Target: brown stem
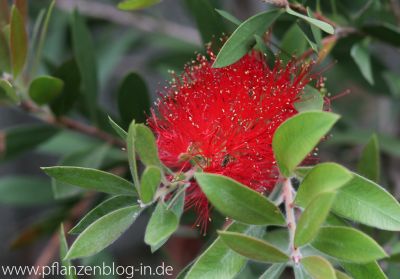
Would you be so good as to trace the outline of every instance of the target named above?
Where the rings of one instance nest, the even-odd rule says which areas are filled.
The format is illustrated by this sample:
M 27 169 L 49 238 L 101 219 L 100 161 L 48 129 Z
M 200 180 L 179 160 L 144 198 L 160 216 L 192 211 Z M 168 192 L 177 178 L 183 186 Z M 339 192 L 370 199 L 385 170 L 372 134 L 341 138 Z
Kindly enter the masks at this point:
M 22 101 L 20 105 L 21 109 L 29 113 L 34 114 L 43 121 L 49 124 L 57 126 L 64 128 L 84 134 L 92 137 L 97 138 L 110 144 L 120 148 L 125 148 L 126 146 L 125 142 L 114 136 L 101 130 L 96 127 L 88 125 L 67 117 L 56 118 L 49 112 L 41 109 L 29 101 Z

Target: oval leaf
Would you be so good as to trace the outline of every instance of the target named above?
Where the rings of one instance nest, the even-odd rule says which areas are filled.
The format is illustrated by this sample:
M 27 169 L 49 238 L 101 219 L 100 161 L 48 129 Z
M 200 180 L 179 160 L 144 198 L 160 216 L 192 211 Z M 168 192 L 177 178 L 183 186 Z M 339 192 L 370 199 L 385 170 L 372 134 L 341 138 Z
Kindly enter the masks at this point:
M 270 244 L 262 240 L 239 233 L 222 231 L 219 231 L 218 233 L 225 244 L 229 246 L 233 250 L 238 253 L 250 259 L 263 262 L 270 263 L 275 263 L 286 262 L 289 260 L 289 256 L 277 248 Z
M 383 249 L 372 238 L 360 231 L 349 227 L 338 227 L 332 226 L 330 227 L 325 227 L 321 228 L 318 235 L 312 243 L 312 246 L 324 253 L 340 260 L 358 263 L 366 263 L 386 257 L 387 255 Z
M 62 91 L 64 85 L 63 81 L 57 78 L 49 76 L 42 76 L 33 80 L 30 85 L 29 90 L 29 94 L 33 101 L 39 105 L 44 105 L 50 102 L 60 95 Z
M 354 174 L 354 178 L 337 192 L 337 198 L 332 208 L 334 212 L 341 216 L 363 224 L 385 230 L 394 231 L 400 231 L 400 205 L 397 200 L 384 189 L 372 181 L 371 181 L 356 174 Z
M 160 168 L 153 166 L 148 166 L 150 167 L 146 167 L 146 168 L 142 174 L 141 181 L 141 195 L 140 197 L 143 203 L 148 203 L 152 201 L 157 189 L 160 184 L 161 180 L 162 171 Z
M 376 261 L 373 262 L 361 264 L 347 263 L 341 263 L 341 264 L 348 273 L 355 279 L 364 279 L 368 278 L 379 279 L 387 279 L 386 275 L 384 273 L 379 265 Z M 339 276 L 338 279 L 340 279 Z
M 111 244 L 117 239 L 128 229 L 138 216 L 141 210 L 139 206 L 130 206 L 132 207 L 127 207 L 116 210 L 102 217 L 93 223 L 82 232 L 72 245 L 65 258 L 66 259 L 72 259 L 86 257 L 96 254 Z
M 319 256 L 310 256 L 302 259 L 301 262 L 307 272 L 311 275 L 313 279 L 336 279 L 335 271 L 329 261 Z
M 77 186 L 84 188 L 117 195 L 136 195 L 133 184 L 122 178 L 113 174 L 98 170 L 94 169 L 78 167 L 62 166 L 57 167 L 47 167 L 42 169 L 46 174 L 53 178 L 62 182 Z
M 297 194 L 295 199 L 295 203 L 303 207 L 307 207 L 310 202 L 314 199 L 321 193 L 325 192 L 334 191 L 342 187 L 351 180 L 353 176 L 352 173 L 345 168 L 337 164 L 333 163 L 321 163 L 316 166 L 309 171 L 306 175 L 300 186 Z
M 339 116 L 335 114 L 326 112 L 309 111 L 298 114 L 287 120 L 279 126 L 274 135 L 272 144 L 276 160 L 281 172 L 284 176 L 289 177 L 293 171 L 306 157 L 315 147 L 319 143 L 321 139 L 332 127 L 339 118 Z
M 279 209 L 270 201 L 260 194 L 230 178 L 215 174 L 201 173 L 197 173 L 195 177 L 201 188 L 211 203 L 223 214 L 236 220 L 247 224 L 264 225 L 268 224 L 275 225 L 284 225 L 285 221 L 283 216 Z
M 294 243 L 296 247 L 302 246 L 310 242 L 317 234 L 321 226 L 325 221 L 328 215 L 336 195 L 335 193 L 331 192 L 325 192 L 327 193 L 322 193 L 316 196 L 305 209 L 301 216 L 300 216 L 296 230 Z
M 239 26 L 225 43 L 218 54 L 216 59 L 212 67 L 219 68 L 224 67 L 234 63 L 246 54 L 251 48 L 255 41 L 254 35 L 258 35 L 261 36 L 272 23 L 278 18 L 282 11 L 276 10 L 264 12 L 258 14 L 251 17 L 241 24 Z
M 156 141 L 153 132 L 148 127 L 143 124 L 135 124 L 135 138 L 134 140 L 136 152 L 137 152 L 142 162 L 147 166 L 153 165 L 156 166 L 161 166 L 160 160 L 159 160 Z

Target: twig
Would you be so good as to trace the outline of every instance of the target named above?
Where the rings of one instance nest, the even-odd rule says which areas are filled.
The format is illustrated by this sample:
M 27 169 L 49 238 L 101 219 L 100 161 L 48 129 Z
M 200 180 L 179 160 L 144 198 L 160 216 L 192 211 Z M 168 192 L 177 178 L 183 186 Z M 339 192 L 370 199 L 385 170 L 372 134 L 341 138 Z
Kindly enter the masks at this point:
M 107 20 L 122 25 L 134 27 L 141 31 L 150 32 L 157 32 L 194 44 L 201 44 L 201 41 L 198 32 L 193 28 L 187 26 L 183 26 L 170 21 L 162 20 L 138 13 L 134 13 L 119 11 L 116 7 L 94 1 L 80 0 L 58 0 L 56 3 L 57 7 L 63 10 L 70 11 L 77 9 L 83 14 L 87 16 Z
M 296 222 L 294 209 L 293 188 L 289 177 L 283 182 L 283 195 L 286 214 L 286 220 L 288 228 L 289 234 L 289 246 L 292 259 L 295 264 L 299 263 L 301 256 L 299 249 L 295 247 L 294 240 L 296 228 Z
M 125 148 L 126 146 L 125 142 L 116 137 L 97 128 L 77 121 L 73 119 L 67 117 L 63 117 L 57 118 L 50 113 L 41 109 L 29 101 L 22 101 L 20 105 L 21 109 L 29 113 L 34 114 L 38 117 L 43 121 L 49 124 L 57 126 L 78 132 L 92 137 L 97 138 L 110 144 L 120 148 Z

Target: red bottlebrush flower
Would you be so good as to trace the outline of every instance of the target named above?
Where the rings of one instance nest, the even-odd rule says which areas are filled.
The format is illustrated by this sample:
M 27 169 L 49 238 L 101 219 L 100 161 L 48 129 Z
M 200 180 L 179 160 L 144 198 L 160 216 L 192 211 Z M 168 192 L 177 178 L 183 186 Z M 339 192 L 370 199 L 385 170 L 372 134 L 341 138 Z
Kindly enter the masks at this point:
M 156 104 L 156 110 L 148 120 L 150 126 L 156 134 L 160 158 L 165 165 L 173 169 L 186 171 L 193 167 L 193 162 L 206 172 L 220 174 L 230 177 L 259 192 L 264 192 L 273 188 L 278 178 L 278 173 L 271 144 L 274 132 L 281 123 L 297 113 L 294 104 L 298 100 L 306 84 L 311 80 L 309 64 L 299 65 L 292 62 L 285 66 L 277 62 L 274 68 L 270 68 L 261 54 L 257 52 L 252 52 L 233 65 L 223 68 L 211 68 L 216 56 L 209 50 L 209 58 L 199 55 L 193 63 L 186 66 L 183 75 L 174 78 Z M 205 228 L 209 219 L 210 210 L 208 200 L 194 180 L 187 191 L 185 208 L 194 207 L 198 215 L 197 224 Z

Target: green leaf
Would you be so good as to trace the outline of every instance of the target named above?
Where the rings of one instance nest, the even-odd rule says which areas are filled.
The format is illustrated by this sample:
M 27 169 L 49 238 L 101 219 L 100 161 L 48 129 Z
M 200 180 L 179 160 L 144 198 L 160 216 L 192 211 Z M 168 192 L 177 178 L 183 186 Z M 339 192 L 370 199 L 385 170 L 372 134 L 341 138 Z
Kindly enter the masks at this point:
M 164 202 L 160 201 L 157 206 L 152 215 L 146 229 L 145 238 L 145 243 L 151 246 L 156 246 L 170 236 L 175 232 L 179 225 L 179 219 L 172 210 L 168 210 Z
M 363 41 L 365 42 L 358 43 L 354 45 L 351 49 L 351 55 L 355 63 L 356 63 L 364 78 L 372 85 L 374 84 L 373 71 L 372 73 L 371 59 L 369 51 L 367 46 L 368 42 L 369 41 Z
M 317 235 L 321 225 L 325 222 L 335 198 L 336 194 L 332 192 L 326 192 L 318 195 L 313 199 L 305 209 L 298 220 L 298 224 L 296 230 L 294 242 L 296 247 L 302 246 L 308 243 L 313 240 L 316 235 Z
M 337 198 L 332 208 L 333 211 L 337 214 L 348 219 L 370 226 L 385 230 L 394 231 L 400 231 L 400 205 L 397 200 L 384 189 L 372 181 L 371 181 L 356 174 L 354 174 L 354 178 L 337 192 Z
M 142 124 L 135 124 L 135 135 L 134 142 L 136 151 L 139 156 L 142 163 L 149 167 L 151 165 L 156 166 L 161 166 L 161 163 L 159 159 L 156 141 L 153 132 L 146 125 Z
M 213 38 L 218 38 L 222 36 L 227 31 L 224 26 L 224 23 L 221 18 L 214 9 L 213 4 L 210 0 L 185 0 L 185 4 L 186 4 L 189 10 L 194 17 L 199 31 L 202 38 L 203 43 L 206 44 L 214 40 L 213 44 L 218 44 L 219 42 Z
M 120 115 L 122 120 L 126 128 L 135 118 L 135 122 L 146 122 L 146 116 L 149 112 L 150 104 L 149 93 L 145 81 L 136 73 L 132 72 L 127 75 L 123 80 L 119 88 L 118 93 L 118 106 Z
M 64 85 L 59 95 L 51 102 L 50 107 L 54 114 L 57 116 L 65 115 L 67 113 L 71 110 L 78 99 L 80 93 L 81 79 L 78 66 L 74 60 L 69 60 L 64 62 L 61 66 L 54 71 L 53 76 L 63 81 Z
M 45 173 L 51 177 L 56 179 L 62 182 L 74 185 L 87 189 L 103 192 L 115 195 L 131 195 L 135 196 L 136 194 L 133 184 L 122 178 L 113 174 L 98 170 L 94 169 L 78 167 L 62 166 L 56 167 L 46 167 L 42 169 Z
M 379 182 L 380 170 L 380 162 L 379 145 L 377 136 L 374 134 L 370 139 L 367 144 L 364 148 L 358 165 L 358 172 L 362 175 L 371 180 L 377 183 Z
M 286 9 L 286 11 L 287 13 L 302 19 L 315 26 L 319 28 L 325 32 L 329 34 L 334 34 L 335 31 L 333 27 L 329 24 L 323 21 L 315 19 L 305 15 L 299 13 L 293 10 L 287 4 Z
M 74 53 L 81 77 L 83 96 L 85 99 L 85 105 L 89 112 L 90 117 L 93 122 L 97 123 L 97 114 L 95 105 L 97 101 L 98 84 L 95 54 L 95 47 L 88 28 L 86 25 L 84 20 L 76 9 L 73 14 L 72 27 L 72 40 Z
M 216 9 L 214 10 L 224 18 L 236 25 L 238 26 L 239 25 L 242 23 L 241 21 L 231 14 L 224 10 L 218 9 Z
M 126 0 L 121 2 L 116 6 L 120 9 L 123 10 L 127 10 L 127 11 L 131 10 L 135 10 L 142 9 L 152 6 L 161 2 L 161 0 Z
M 136 204 L 136 199 L 131 196 L 116 196 L 108 199 L 99 204 L 91 210 L 79 221 L 77 225 L 70 230 L 69 234 L 78 234 L 82 232 L 90 225 L 100 218 L 116 210 Z
M 258 278 L 261 279 L 279 279 L 281 275 L 285 269 L 286 265 L 284 264 L 273 264 Z
M 141 190 L 139 178 L 138 173 L 136 157 L 136 150 L 135 146 L 136 136 L 136 126 L 135 121 L 132 121 L 132 122 L 129 127 L 127 139 L 127 149 L 129 165 L 130 170 L 136 189 L 139 194 L 140 197 L 141 194 Z
M 335 271 L 329 261 L 319 256 L 309 256 L 301 259 L 301 263 L 304 267 L 306 271 L 310 274 L 313 279 L 336 279 Z
M 93 142 L 90 147 L 79 151 L 70 153 L 66 155 L 58 162 L 57 166 L 72 166 L 79 167 L 92 168 L 96 169 L 100 167 L 105 159 L 106 155 L 110 152 L 111 146 L 107 144 L 101 144 L 93 145 Z M 72 197 L 77 195 L 83 192 L 83 189 L 57 180 L 52 177 L 52 186 L 55 199 L 63 199 Z
M 11 58 L 12 70 L 14 78 L 17 78 L 24 66 L 26 61 L 28 48 L 28 40 L 26 31 L 25 26 L 24 19 L 19 10 L 13 5 L 11 9 L 10 30 L 10 42 Z
M 19 96 L 17 94 L 16 90 L 9 81 L 5 80 L 0 80 L 0 100 L 3 96 L 6 97 L 8 99 L 12 100 L 14 103 L 18 103 L 20 100 Z
M 312 168 L 306 175 L 301 184 L 298 191 L 295 199 L 295 203 L 303 207 L 307 207 L 311 201 L 315 199 L 319 194 L 326 192 L 331 192 L 336 190 L 342 187 L 352 179 L 353 177 L 352 173 L 342 166 L 335 163 L 321 163 Z
M 333 226 L 329 227 L 322 227 L 319 232 L 319 233 L 312 243 L 312 246 L 324 253 L 328 255 L 343 261 L 348 261 L 356 263 L 367 263 L 387 256 L 386 252 L 372 238 L 358 230 L 348 227 L 338 227 Z
M 348 273 L 355 279 L 364 279 L 368 278 L 379 279 L 387 279 L 386 275 L 384 273 L 378 263 L 374 261 L 375 262 L 366 263 L 362 264 L 346 263 L 341 263 L 341 264 Z M 339 276 L 338 279 L 340 279 Z
M 111 126 L 118 135 L 124 140 L 126 140 L 128 136 L 128 133 L 121 127 L 109 116 L 108 118 Z
M 225 245 L 220 236 L 194 261 L 194 262 L 190 269 L 186 274 L 185 279 L 195 279 L 226 278 L 234 278 L 242 269 L 247 261 L 244 257 L 238 254 Z M 228 231 L 244 233 L 255 236 L 260 236 L 260 228 L 253 226 L 246 226 L 241 224 L 233 223 L 227 229 Z
M 5 131 L 0 132 L 0 162 L 3 162 L 12 158 L 27 151 L 31 151 L 37 146 L 46 141 L 55 135 L 59 130 L 59 129 L 53 126 L 41 124 L 28 124 L 6 129 Z
M 68 245 L 66 240 L 65 233 L 64 225 L 62 224 L 61 223 L 59 236 L 60 248 L 60 255 L 61 263 L 62 267 L 67 269 L 68 271 L 72 265 L 70 261 L 68 260 L 64 260 L 68 250 Z M 68 272 L 65 276 L 66 279 L 77 279 L 75 273 L 70 273 Z
M 289 55 L 282 56 L 283 60 L 285 64 L 293 57 L 291 56 L 296 56 L 300 55 L 305 51 L 307 46 L 307 42 L 303 33 L 299 26 L 295 23 L 288 29 L 288 30 L 284 35 L 281 42 L 280 47 L 284 52 L 284 53 Z
M 94 255 L 113 243 L 116 240 L 130 227 L 137 217 L 141 210 L 139 206 L 131 206 L 116 210 L 100 218 L 93 223 L 82 232 L 72 245 L 65 258 L 66 259 L 72 259 L 86 257 Z
M 277 248 L 270 244 L 262 240 L 239 233 L 234 232 L 218 231 L 219 235 L 225 244 L 230 248 L 239 254 L 253 260 L 269 263 L 275 263 L 286 262 L 289 260 L 289 256 Z
M 50 3 L 48 10 L 47 11 L 46 17 L 41 30 L 38 43 L 37 46 L 33 64 L 32 68 L 32 72 L 34 75 L 42 57 L 42 53 L 44 45 L 45 40 L 47 35 L 48 28 L 50 20 L 56 1 L 54 0 Z
M 224 67 L 232 64 L 237 61 L 247 53 L 255 43 L 254 35 L 258 35 L 261 36 L 278 17 L 282 12 L 278 10 L 273 10 L 260 13 L 248 19 L 239 26 L 225 43 L 221 49 L 212 67 L 219 68 Z
M 44 105 L 49 103 L 53 100 L 60 95 L 63 89 L 64 83 L 61 79 L 49 76 L 42 76 L 34 79 L 31 83 L 29 89 L 29 94 L 31 98 L 36 104 L 40 105 Z
M 284 225 L 285 221 L 283 216 L 278 207 L 277 207 L 269 200 L 257 192 L 237 182 L 230 178 L 219 175 L 206 173 L 196 173 L 195 178 L 204 193 L 215 208 L 225 215 L 236 220 L 247 224 L 264 225 L 268 224 L 273 225 Z
M 296 279 L 313 279 L 313 278 L 309 276 L 305 269 L 302 265 L 296 264 L 298 265 L 294 265 L 293 267 L 295 278 Z
M 148 166 L 144 171 L 142 174 L 141 179 L 141 194 L 140 199 L 141 197 L 142 202 L 146 204 L 152 201 L 157 189 L 161 182 L 162 170 L 158 167 L 152 166 Z
M 320 141 L 323 136 L 328 132 L 339 118 L 339 116 L 335 114 L 326 112 L 308 111 L 299 114 L 287 120 L 279 126 L 274 135 L 272 144 L 277 163 L 282 174 L 287 177 L 291 175 L 293 171 L 306 157 Z
M 400 29 L 396 27 L 396 26 L 389 23 L 383 21 L 376 24 L 368 24 L 362 27 L 362 31 L 369 35 L 370 35 L 382 41 L 392 45 L 398 47 L 400 46 Z
M 267 62 L 270 68 L 273 68 L 275 63 L 275 59 L 276 59 L 275 55 L 271 49 L 270 49 L 259 35 L 255 35 L 256 44 L 255 49 L 257 49 L 263 53 L 266 57 Z
M 299 101 L 294 104 L 295 107 L 298 112 L 301 112 L 313 110 L 317 110 L 321 111 L 323 110 L 324 100 L 322 95 L 319 90 L 309 85 L 308 85 L 304 88 L 303 92 L 300 96 L 300 97 Z
M 16 177 L 12 176 L 4 177 L 0 179 L 0 204 L 6 204 L 16 206 L 32 206 L 36 205 L 52 203 L 54 200 L 51 189 L 51 186 L 48 180 L 23 175 Z

